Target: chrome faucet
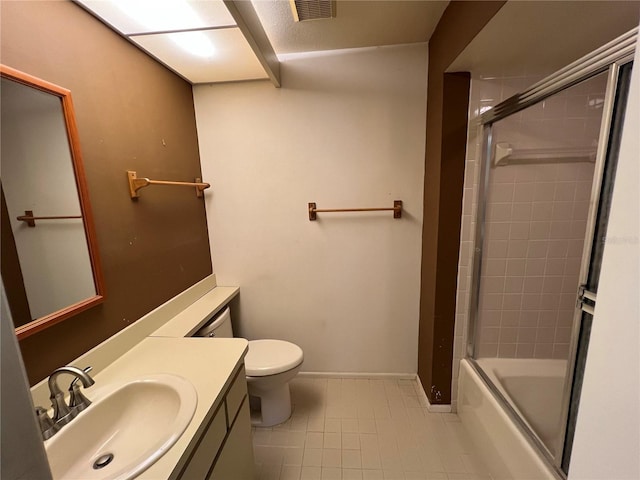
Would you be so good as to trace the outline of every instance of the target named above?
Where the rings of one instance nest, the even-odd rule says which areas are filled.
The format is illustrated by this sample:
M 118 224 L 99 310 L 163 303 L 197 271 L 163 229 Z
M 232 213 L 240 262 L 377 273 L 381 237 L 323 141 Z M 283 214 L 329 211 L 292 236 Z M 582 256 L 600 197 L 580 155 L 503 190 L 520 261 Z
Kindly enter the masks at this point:
M 78 378 L 86 389 L 91 386 L 96 382 L 87 374 L 92 369 L 89 367 L 84 370 L 71 366 L 65 366 L 55 370 L 48 379 L 48 383 L 53 410 L 53 421 L 55 425 L 62 426 L 68 423 L 82 410 L 87 407 L 90 403 L 79 391 L 79 385 L 75 385 Z M 70 405 L 66 405 L 64 394 L 57 384 L 57 377 L 64 373 L 76 376 L 69 389 L 71 393 Z
M 57 433 L 61 428 L 72 420 L 78 413 L 86 408 L 91 404 L 90 400 L 85 397 L 80 390 L 79 379 L 85 388 L 92 386 L 96 382 L 87 374 L 92 368 L 88 367 L 83 370 L 72 366 L 65 366 L 55 370 L 50 376 L 48 380 L 48 384 L 53 410 L 53 418 L 50 417 L 46 409 L 40 407 L 36 407 L 36 414 L 40 427 L 43 439 L 47 440 Z M 70 374 L 75 377 L 69 387 L 70 397 L 69 406 L 65 401 L 64 394 L 57 384 L 57 377 L 64 373 Z

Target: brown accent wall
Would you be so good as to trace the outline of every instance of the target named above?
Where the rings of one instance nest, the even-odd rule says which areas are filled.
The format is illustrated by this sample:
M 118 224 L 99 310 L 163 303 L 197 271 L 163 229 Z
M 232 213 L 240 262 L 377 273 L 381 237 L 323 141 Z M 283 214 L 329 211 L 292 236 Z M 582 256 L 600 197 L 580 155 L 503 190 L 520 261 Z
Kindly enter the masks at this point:
M 467 75 L 445 74 L 445 70 L 503 5 L 504 1 L 452 1 L 445 11 L 429 43 L 429 54 L 424 201 L 422 264 L 419 335 L 418 374 L 431 404 L 449 404 L 451 400 L 451 389 L 457 270 L 459 247 L 468 105 L 469 79 Z
M 126 170 L 136 170 L 139 176 L 161 179 L 190 181 L 201 175 L 191 86 L 122 38 L 75 4 L 64 1 L 12 1 L 1 3 L 1 61 L 5 64 L 69 89 L 74 101 L 80 139 L 105 279 L 106 299 L 104 303 L 24 340 L 20 344 L 31 384 L 47 376 L 53 369 L 69 362 L 212 272 L 204 203 L 190 188 L 150 187 L 142 191 L 140 200 L 134 201 L 129 197 Z
M 15 326 L 20 326 L 30 322 L 32 319 L 27 297 L 22 271 L 19 261 L 15 240 L 11 226 L 10 219 L 3 191 L 0 187 L 1 204 L 0 221 L 0 244 L 2 245 L 0 261 L 2 280 L 11 313 Z

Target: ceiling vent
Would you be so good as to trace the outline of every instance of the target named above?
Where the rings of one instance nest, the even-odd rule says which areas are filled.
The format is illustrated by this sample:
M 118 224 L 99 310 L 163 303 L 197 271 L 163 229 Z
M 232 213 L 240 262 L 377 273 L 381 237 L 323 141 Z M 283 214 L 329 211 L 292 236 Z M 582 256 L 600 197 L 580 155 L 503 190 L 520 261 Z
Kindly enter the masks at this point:
M 290 4 L 295 21 L 302 21 L 320 19 L 328 19 L 336 16 L 336 0 L 290 0 Z

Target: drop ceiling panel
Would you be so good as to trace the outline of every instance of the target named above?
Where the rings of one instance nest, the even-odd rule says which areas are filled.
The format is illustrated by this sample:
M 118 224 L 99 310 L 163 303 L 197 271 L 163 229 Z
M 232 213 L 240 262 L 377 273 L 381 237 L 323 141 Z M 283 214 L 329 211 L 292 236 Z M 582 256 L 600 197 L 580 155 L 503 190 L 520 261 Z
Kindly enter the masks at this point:
M 187 0 L 179 1 L 157 0 L 118 0 L 114 1 L 96 0 L 76 0 L 82 5 L 125 35 L 169 31 L 197 29 L 224 26 L 236 26 L 235 22 L 222 0 Z M 135 14 L 144 8 L 145 12 L 142 16 Z M 135 19 L 141 17 L 145 20 Z
M 166 65 L 193 83 L 223 82 L 243 80 L 264 79 L 269 78 L 245 38 L 238 28 L 201 31 L 211 42 L 216 52 L 212 56 L 205 58 L 192 55 L 186 52 L 172 39 L 170 34 L 139 35 L 129 38 Z

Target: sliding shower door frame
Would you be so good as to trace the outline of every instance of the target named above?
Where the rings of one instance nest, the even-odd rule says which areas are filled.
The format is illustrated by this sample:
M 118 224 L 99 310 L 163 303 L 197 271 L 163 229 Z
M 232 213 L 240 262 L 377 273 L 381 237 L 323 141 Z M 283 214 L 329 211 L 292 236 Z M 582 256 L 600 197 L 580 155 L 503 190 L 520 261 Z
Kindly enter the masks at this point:
M 605 162 L 609 145 L 609 138 L 620 67 L 632 61 L 638 36 L 638 27 L 627 33 L 535 84 L 527 90 L 502 102 L 480 116 L 480 123 L 483 127 L 483 141 L 481 153 L 481 166 L 478 185 L 474 251 L 473 256 L 472 281 L 466 351 L 467 358 L 488 388 L 501 404 L 518 428 L 538 451 L 559 479 L 567 476 L 562 469 L 563 449 L 567 432 L 567 424 L 582 315 L 581 303 L 577 302 L 574 315 L 562 401 L 558 440 L 554 455 L 519 415 L 488 377 L 475 360 L 475 341 L 478 325 L 480 290 L 488 190 L 493 148 L 493 124 L 544 100 L 557 93 L 604 72 L 608 75 L 596 157 L 579 279 L 578 288 L 587 283 Z M 576 290 L 576 299 L 580 293 Z
M 609 147 L 609 139 L 618 84 L 619 70 L 622 65 L 634 59 L 632 57 L 609 65 L 607 85 L 603 108 L 596 160 L 590 200 L 590 206 L 587 221 L 579 279 L 576 294 L 576 307 L 574 313 L 566 374 L 562 402 L 560 433 L 558 437 L 555 451 L 558 452 L 554 460 L 559 467 L 562 463 L 563 449 L 567 432 L 567 424 L 577 356 L 579 338 L 583 314 L 582 304 L 580 300 L 581 290 L 588 280 L 597 219 L 605 165 Z

